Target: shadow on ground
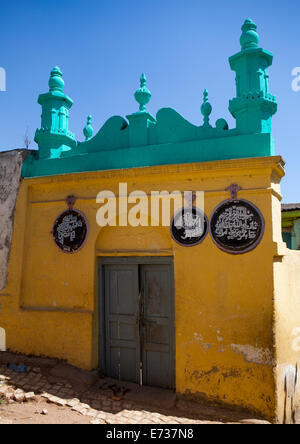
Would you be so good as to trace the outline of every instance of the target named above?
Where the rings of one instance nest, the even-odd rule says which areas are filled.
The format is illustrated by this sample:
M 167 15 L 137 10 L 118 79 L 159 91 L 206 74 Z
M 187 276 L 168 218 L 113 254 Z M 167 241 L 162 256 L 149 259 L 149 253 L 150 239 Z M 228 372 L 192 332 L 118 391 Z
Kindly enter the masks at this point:
M 9 377 L 11 385 L 28 392 L 33 392 L 37 395 L 47 394 L 63 401 L 69 401 L 75 398 L 87 409 L 91 409 L 97 413 L 103 413 L 103 420 L 107 422 L 106 414 L 113 420 L 109 415 L 118 415 L 114 417 L 130 423 L 151 422 L 157 418 L 157 423 L 196 423 L 207 422 L 230 423 L 264 423 L 266 422 L 248 413 L 228 410 L 217 406 L 205 405 L 179 397 L 172 391 L 158 388 L 148 387 L 101 377 L 97 371 L 85 371 L 55 359 L 27 356 L 6 352 L 0 352 L 0 374 Z M 8 368 L 6 364 L 27 365 L 27 373 L 18 373 Z

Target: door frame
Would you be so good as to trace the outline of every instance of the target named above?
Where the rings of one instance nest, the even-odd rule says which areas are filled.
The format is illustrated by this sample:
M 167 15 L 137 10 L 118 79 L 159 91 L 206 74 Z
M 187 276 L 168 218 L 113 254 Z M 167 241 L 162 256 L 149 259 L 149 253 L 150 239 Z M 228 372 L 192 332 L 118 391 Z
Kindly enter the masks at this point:
M 98 330 L 97 334 L 99 339 L 98 344 L 98 368 L 101 374 L 106 374 L 106 344 L 105 321 L 105 303 L 104 280 L 104 267 L 111 264 L 118 265 L 126 264 L 133 265 L 171 265 L 171 290 L 172 294 L 171 301 L 171 306 L 170 321 L 173 325 L 171 342 L 170 347 L 170 351 L 173 357 L 173 364 L 171 370 L 171 375 L 173 383 L 173 389 L 176 389 L 176 346 L 175 323 L 175 299 L 174 276 L 174 263 L 173 256 L 98 256 L 98 302 Z

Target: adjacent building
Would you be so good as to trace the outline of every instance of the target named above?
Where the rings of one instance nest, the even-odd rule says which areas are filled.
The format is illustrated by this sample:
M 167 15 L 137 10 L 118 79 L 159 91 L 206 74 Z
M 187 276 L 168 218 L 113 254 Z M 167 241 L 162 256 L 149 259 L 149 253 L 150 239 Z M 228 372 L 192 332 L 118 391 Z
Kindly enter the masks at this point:
M 294 250 L 300 250 L 300 203 L 295 203 L 293 204 L 282 204 L 282 223 L 283 239 L 286 243 L 288 248 Z

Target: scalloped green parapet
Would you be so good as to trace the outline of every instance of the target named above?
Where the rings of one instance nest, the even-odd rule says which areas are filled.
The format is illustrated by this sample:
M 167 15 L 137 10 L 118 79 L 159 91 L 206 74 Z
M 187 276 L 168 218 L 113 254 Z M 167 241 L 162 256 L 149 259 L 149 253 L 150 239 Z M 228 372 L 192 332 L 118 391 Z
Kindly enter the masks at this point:
M 198 162 L 274 155 L 274 147 L 271 131 L 271 118 L 277 109 L 276 99 L 269 92 L 267 68 L 272 64 L 272 54 L 258 47 L 259 39 L 256 26 L 250 18 L 242 25 L 241 51 L 229 59 L 231 69 L 236 72 L 236 97 L 230 101 L 229 109 L 236 121 L 236 128 L 228 130 L 228 123 L 223 119 L 218 119 L 214 127 L 211 121 L 212 106 L 208 100 L 208 91 L 204 91 L 203 102 L 200 108 L 203 118 L 203 124 L 199 126 L 191 124 L 173 109 L 167 108 L 159 110 L 155 118 L 145 109 L 151 98 L 151 93 L 146 86 L 146 75 L 142 74 L 139 87 L 134 96 L 139 105 L 138 111 L 123 118 L 115 116 L 109 119 L 94 137 L 90 116 L 84 130 L 85 142 L 77 142 L 68 128 L 69 112 L 73 101 L 63 93 L 64 84 L 60 70 L 56 68 L 52 71 L 49 83 L 49 92 L 38 97 L 43 109 L 41 130 L 37 130 L 35 139 L 39 146 L 38 152 L 32 152 L 23 165 L 23 176 L 28 177 L 90 171 Z
M 173 109 L 167 108 L 159 111 L 153 121 L 148 120 L 144 114 L 144 127 L 140 128 L 138 124 L 130 123 L 122 117 L 115 116 L 108 120 L 98 133 L 90 140 L 77 144 L 76 148 L 62 153 L 60 158 L 54 159 L 37 159 L 37 154 L 33 153 L 27 159 L 23 166 L 23 177 L 31 177 L 89 171 L 120 169 L 160 165 L 189 163 L 219 160 L 267 156 L 274 155 L 273 141 L 271 133 L 241 134 L 235 129 L 228 130 L 225 119 L 220 119 L 216 128 L 201 126 L 196 126 L 188 122 Z M 133 140 L 139 139 L 139 144 L 134 144 Z M 131 115 L 133 119 L 137 116 Z

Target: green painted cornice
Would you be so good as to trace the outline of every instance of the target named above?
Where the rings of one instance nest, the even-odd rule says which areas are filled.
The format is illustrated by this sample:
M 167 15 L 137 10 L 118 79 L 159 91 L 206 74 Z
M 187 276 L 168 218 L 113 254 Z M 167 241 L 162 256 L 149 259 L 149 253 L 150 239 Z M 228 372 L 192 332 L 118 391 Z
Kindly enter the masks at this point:
M 273 54 L 269 51 L 266 50 L 262 48 L 250 48 L 248 49 L 242 50 L 236 54 L 232 55 L 234 56 L 229 57 L 229 61 L 231 69 L 233 70 L 237 67 L 239 63 L 243 63 L 251 61 L 260 57 L 265 61 L 266 65 L 264 66 L 269 67 L 272 65 L 273 59 Z
M 33 151 L 23 165 L 23 177 L 32 177 L 90 171 L 121 169 L 162 165 L 180 164 L 221 160 L 263 157 L 273 155 L 271 134 L 237 135 L 231 136 L 215 138 L 208 138 L 200 140 L 193 140 L 133 147 L 117 146 L 113 149 L 103 146 L 102 150 L 93 151 L 92 147 L 96 148 L 95 138 L 90 140 L 90 152 L 83 152 L 76 155 L 70 156 L 70 152 L 63 152 L 61 158 L 53 159 L 37 159 L 38 153 Z M 81 149 L 86 151 L 88 142 L 78 145 L 77 152 Z M 118 141 L 126 145 L 126 134 L 124 131 L 124 138 Z M 109 141 L 101 134 L 104 143 Z M 116 118 L 115 123 L 120 119 Z
M 54 92 L 43 93 L 45 94 L 40 94 L 38 98 L 38 103 L 43 106 L 47 103 L 52 102 L 56 100 L 61 103 L 63 103 L 69 110 L 73 104 L 74 103 L 72 99 L 63 93 L 56 91 L 52 91 Z

